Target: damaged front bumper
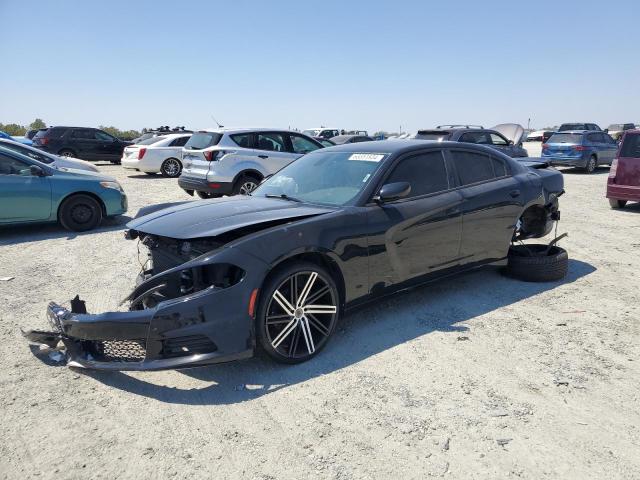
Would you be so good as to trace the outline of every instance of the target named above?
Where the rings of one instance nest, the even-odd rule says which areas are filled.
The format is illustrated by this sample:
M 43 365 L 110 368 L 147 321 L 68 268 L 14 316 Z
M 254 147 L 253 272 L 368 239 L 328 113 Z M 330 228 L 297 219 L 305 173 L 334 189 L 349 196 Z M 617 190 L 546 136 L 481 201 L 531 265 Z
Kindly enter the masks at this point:
M 253 293 L 252 285 L 258 285 L 263 265 L 253 257 L 235 252 L 234 259 L 242 258 L 246 274 L 239 282 L 226 288 L 212 286 L 180 297 L 163 300 L 153 306 L 122 311 L 93 314 L 86 313 L 84 302 L 77 297 L 71 301 L 71 310 L 51 302 L 47 308 L 47 318 L 50 325 L 50 330 L 30 330 L 22 332 L 27 341 L 54 349 L 65 349 L 68 366 L 73 367 L 109 370 L 147 370 L 176 369 L 237 360 L 251 357 L 255 348 L 253 317 L 247 309 Z M 190 267 L 196 268 L 211 262 L 211 257 L 188 262 L 172 270 L 146 278 L 136 287 L 129 298 L 142 298 L 147 291 L 153 295 L 167 278 Z M 133 299 L 131 305 L 140 304 L 139 300 Z

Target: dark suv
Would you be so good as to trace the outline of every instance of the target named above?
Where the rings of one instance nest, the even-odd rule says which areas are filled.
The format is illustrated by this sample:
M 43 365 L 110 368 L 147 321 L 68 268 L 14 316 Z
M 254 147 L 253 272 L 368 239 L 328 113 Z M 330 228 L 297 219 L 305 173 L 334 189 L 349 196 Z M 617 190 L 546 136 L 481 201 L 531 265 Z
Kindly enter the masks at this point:
M 132 143 L 119 139 L 99 129 L 82 127 L 60 127 L 56 126 L 38 132 L 33 139 L 33 146 L 57 155 L 79 158 L 86 160 L 108 160 L 112 163 L 116 164 L 120 162 L 124 148 Z
M 574 131 L 582 130 L 593 131 L 603 131 L 597 124 L 593 123 L 564 123 L 558 128 L 557 132 Z
M 487 146 L 496 149 L 513 158 L 524 157 L 528 157 L 528 153 L 522 146 L 522 139 L 524 135 L 524 130 L 519 124 L 502 124 L 487 130 L 481 126 L 461 125 L 440 125 L 434 129 L 426 130 L 419 130 L 414 137 L 415 139 L 437 141 L 451 141 L 467 143 L 473 143 Z

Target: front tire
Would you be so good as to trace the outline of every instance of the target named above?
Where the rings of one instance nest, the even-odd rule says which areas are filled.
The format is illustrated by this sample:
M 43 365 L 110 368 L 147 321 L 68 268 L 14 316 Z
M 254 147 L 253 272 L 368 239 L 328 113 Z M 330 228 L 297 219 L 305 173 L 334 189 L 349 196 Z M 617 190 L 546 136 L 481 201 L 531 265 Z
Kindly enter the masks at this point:
M 624 200 L 619 200 L 611 198 L 609 198 L 609 203 L 611 208 L 614 209 L 619 209 L 624 208 L 628 201 Z
M 170 178 L 176 178 L 180 176 L 182 169 L 182 164 L 178 159 L 174 158 L 168 158 L 162 163 L 160 171 L 163 177 Z
M 269 278 L 261 290 L 261 297 L 256 320 L 258 341 L 262 349 L 272 358 L 281 363 L 294 364 L 306 361 L 315 356 L 328 342 L 334 331 L 339 318 L 339 296 L 335 281 L 327 270 L 317 265 L 306 262 L 296 262 L 282 269 Z
M 595 155 L 591 155 L 584 169 L 586 173 L 590 174 L 594 172 L 596 169 L 598 165 L 597 157 Z
M 59 210 L 59 220 L 61 224 L 65 229 L 73 231 L 86 231 L 91 230 L 98 226 L 102 220 L 102 208 L 98 201 L 89 195 L 80 194 L 76 194 L 64 200 Z

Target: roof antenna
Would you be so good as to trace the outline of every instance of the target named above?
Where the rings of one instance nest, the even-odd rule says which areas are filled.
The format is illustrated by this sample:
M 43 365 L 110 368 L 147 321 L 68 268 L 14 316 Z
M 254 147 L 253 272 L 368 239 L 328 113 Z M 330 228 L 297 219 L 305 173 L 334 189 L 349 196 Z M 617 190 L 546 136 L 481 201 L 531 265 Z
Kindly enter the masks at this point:
M 215 119 L 213 115 L 210 115 L 213 120 L 218 126 L 218 128 L 224 128 L 224 125 L 222 125 Z

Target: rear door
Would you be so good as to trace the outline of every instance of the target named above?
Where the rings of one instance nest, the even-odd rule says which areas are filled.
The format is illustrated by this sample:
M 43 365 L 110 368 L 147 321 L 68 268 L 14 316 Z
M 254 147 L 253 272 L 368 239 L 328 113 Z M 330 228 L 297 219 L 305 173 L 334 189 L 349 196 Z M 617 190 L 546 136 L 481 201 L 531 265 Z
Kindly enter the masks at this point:
M 518 217 L 523 207 L 520 184 L 511 174 L 508 162 L 501 157 L 473 151 L 455 148 L 447 152 L 455 168 L 463 200 L 463 225 L 460 255 L 465 263 L 475 263 L 501 259 L 506 256 Z
M 0 153 L 0 223 L 9 223 L 17 221 L 27 221 L 48 220 L 51 214 L 51 192 L 50 177 L 31 176 L 30 168 L 31 164 L 16 159 L 11 156 Z
M 372 206 L 368 213 L 369 224 L 375 233 L 369 237 L 370 285 L 386 286 L 451 267 L 457 264 L 462 228 L 462 195 L 452 187 L 453 177 L 447 168 L 444 156 L 441 150 L 419 153 L 412 153 L 400 158 L 380 185 L 398 182 L 408 182 L 411 186 L 411 193 L 407 198 Z

